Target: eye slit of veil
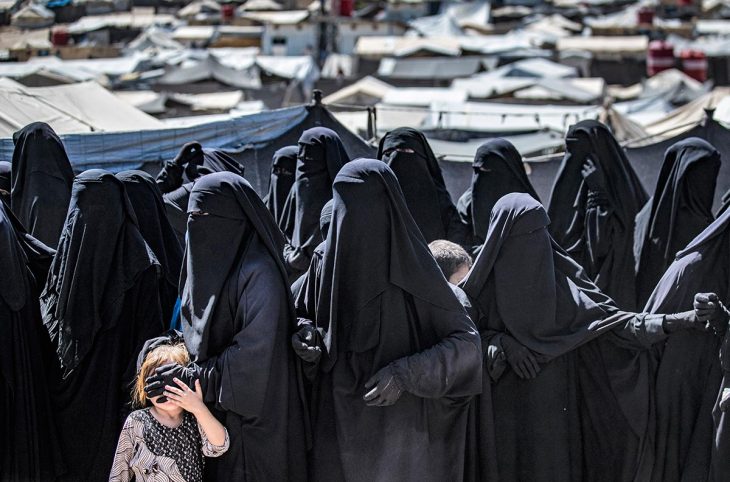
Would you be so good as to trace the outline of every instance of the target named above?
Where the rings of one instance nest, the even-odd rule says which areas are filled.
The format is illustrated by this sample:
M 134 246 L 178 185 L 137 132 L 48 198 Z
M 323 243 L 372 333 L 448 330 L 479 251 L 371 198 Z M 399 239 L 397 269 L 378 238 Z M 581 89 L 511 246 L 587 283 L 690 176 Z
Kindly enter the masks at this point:
M 195 217 L 200 216 L 208 216 L 209 214 L 209 213 L 202 211 L 192 211 L 188 213 L 190 217 L 191 216 Z

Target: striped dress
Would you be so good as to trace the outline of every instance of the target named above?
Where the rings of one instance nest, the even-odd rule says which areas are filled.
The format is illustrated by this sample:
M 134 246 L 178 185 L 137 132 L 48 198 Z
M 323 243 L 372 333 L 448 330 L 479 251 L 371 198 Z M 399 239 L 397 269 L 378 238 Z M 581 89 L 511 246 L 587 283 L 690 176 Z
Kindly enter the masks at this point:
M 230 442 L 227 430 L 223 446 L 212 445 L 193 415 L 188 412 L 184 412 L 182 423 L 177 427 L 171 428 L 162 424 L 151 414 L 150 409 L 146 408 L 131 413 L 126 420 L 120 436 L 109 480 L 111 482 L 127 482 L 133 480 L 137 482 L 202 482 L 203 478 L 204 457 L 218 457 L 227 451 Z

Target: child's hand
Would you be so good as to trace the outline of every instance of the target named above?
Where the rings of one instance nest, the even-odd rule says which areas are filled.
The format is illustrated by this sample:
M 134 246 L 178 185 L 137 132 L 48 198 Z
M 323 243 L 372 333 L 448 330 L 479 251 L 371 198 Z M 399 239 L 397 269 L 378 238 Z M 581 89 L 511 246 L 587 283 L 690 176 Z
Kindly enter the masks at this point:
M 202 388 L 198 379 L 195 380 L 195 392 L 178 378 L 173 378 L 178 387 L 166 386 L 164 394 L 171 402 L 183 409 L 195 415 L 207 409 L 203 401 Z

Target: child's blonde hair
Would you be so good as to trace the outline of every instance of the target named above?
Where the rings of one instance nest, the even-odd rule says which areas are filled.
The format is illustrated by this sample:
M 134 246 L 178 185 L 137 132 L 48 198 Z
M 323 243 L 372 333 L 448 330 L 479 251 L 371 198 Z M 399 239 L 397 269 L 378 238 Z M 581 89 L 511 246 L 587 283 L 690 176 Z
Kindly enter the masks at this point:
M 154 373 L 155 369 L 166 364 L 175 363 L 184 366 L 190 362 L 189 354 L 184 343 L 179 343 L 170 345 L 162 345 L 155 348 L 148 353 L 137 375 L 137 378 L 132 393 L 132 401 L 135 406 L 141 408 L 145 407 L 148 401 L 147 395 L 144 390 L 145 384 L 145 380 Z

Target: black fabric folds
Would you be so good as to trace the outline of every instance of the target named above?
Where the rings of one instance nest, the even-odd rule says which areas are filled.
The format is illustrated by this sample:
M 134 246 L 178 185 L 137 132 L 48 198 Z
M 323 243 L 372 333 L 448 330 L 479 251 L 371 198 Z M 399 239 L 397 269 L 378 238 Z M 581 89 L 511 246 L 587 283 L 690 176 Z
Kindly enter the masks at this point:
M 515 192 L 527 193 L 539 202 L 540 200 L 528 178 L 522 161 L 522 157 L 515 147 L 507 140 L 497 138 L 488 140 L 478 148 L 473 163 L 474 172 L 470 188 L 462 195 L 457 204 L 458 211 L 462 220 L 468 227 L 472 240 L 470 244 L 475 245 L 483 245 L 489 226 L 489 222 L 492 210 L 497 201 L 504 195 Z
M 215 173 L 200 178 L 193 188 L 189 203 L 188 242 L 181 279 L 182 329 L 187 347 L 200 370 L 205 400 L 228 429 L 232 444 L 227 453 L 206 464 L 206 480 L 254 481 L 265 480 L 307 480 L 303 404 L 298 389 L 293 353 L 289 346 L 292 329 L 295 325 L 293 304 L 282 259 L 284 239 L 274 220 L 253 188 L 241 177 L 231 173 Z
M 633 240 L 635 216 L 647 201 L 647 195 L 623 150 L 605 125 L 593 120 L 580 121 L 569 129 L 566 139 L 566 153 L 556 179 L 548 211 L 551 221 L 550 231 L 553 237 L 568 253 L 575 260 L 586 269 L 586 273 L 604 293 L 608 294 L 622 310 L 634 310 L 636 301 L 635 278 L 635 268 L 633 260 Z M 599 187 L 591 190 L 581 173 L 589 159 L 595 164 Z
M 673 261 L 677 253 L 713 221 L 712 208 L 717 177 L 721 162 L 719 152 L 707 142 L 698 138 L 689 138 L 675 144 L 667 150 L 657 183 L 654 195 L 636 217 L 635 245 L 634 252 L 636 262 L 638 307 L 645 304 L 665 270 Z
M 719 449 L 729 442 L 730 435 L 727 431 L 727 414 L 719 411 L 715 406 L 723 377 L 719 357 L 720 338 L 710 333 L 687 331 L 672 334 L 659 352 L 661 356 L 656 380 L 657 418 L 656 457 L 652 481 L 705 480 L 726 480 L 728 471 L 712 471 L 712 465 L 727 467 L 727 454 Z M 726 306 L 730 301 L 730 210 L 726 210 L 682 250 L 659 281 L 644 310 L 654 313 L 668 313 L 692 309 L 695 293 L 715 292 Z
M 270 212 L 281 229 L 284 230 L 286 225 L 284 217 L 284 207 L 295 180 L 295 173 L 297 162 L 297 156 L 300 149 L 296 146 L 287 146 L 280 149 L 275 152 L 272 160 L 272 169 L 268 193 L 265 199 L 265 203 Z
M 13 135 L 15 147 L 12 160 L 11 208 L 30 234 L 48 246 L 53 248 L 57 246 L 68 208 L 74 175 L 63 145 L 56 133 L 45 123 L 37 122 L 28 125 Z
M 441 273 L 407 207 L 395 174 L 386 164 L 376 160 L 360 159 L 347 164 L 334 181 L 333 212 L 318 279 L 304 284 L 308 293 L 303 298 L 316 301 L 313 319 L 324 334 L 325 350 L 313 388 L 313 479 L 322 481 L 409 480 L 459 480 L 463 479 L 468 402 L 480 389 L 480 343 L 472 324 Z M 405 392 L 394 405 L 385 407 L 367 406 L 363 400 L 365 381 L 387 365 Z
M 164 322 L 168 322 L 171 318 L 176 301 L 181 268 L 182 264 L 183 250 L 176 233 L 168 220 L 162 195 L 153 177 L 142 171 L 123 171 L 115 176 L 124 183 L 127 195 L 135 214 L 140 233 L 154 254 L 161 267 L 162 273 L 160 291 L 160 299 Z
M 100 170 L 90 170 L 79 175 L 74 182 L 68 215 L 41 299 L 42 316 L 62 369 L 62 379 L 54 397 L 58 413 L 61 442 L 68 467 L 67 480 L 98 480 L 108 477 L 116 444 L 129 400 L 129 384 L 134 378 L 136 357 L 145 341 L 160 334 L 164 327 L 160 309 L 159 292 L 160 275 L 158 262 L 140 234 L 134 212 L 125 193 L 124 184 L 111 173 Z
M 10 207 L 11 177 L 11 164 L 8 162 L 0 161 L 0 201 L 5 202 Z
M 377 157 L 388 165 L 394 172 L 399 182 L 409 210 L 428 243 L 437 239 L 451 239 L 452 226 L 458 226 L 458 214 L 445 185 L 442 172 L 437 160 L 424 135 L 418 130 L 406 127 L 402 127 L 389 132 L 380 141 Z
M 0 270 L 3 274 L 0 283 L 0 379 L 0 480 L 11 482 L 38 482 L 55 479 L 64 470 L 55 425 L 55 416 L 48 390 L 54 386 L 57 373 L 54 354 L 41 320 L 38 298 L 40 287 L 36 267 L 39 261 L 44 264 L 54 252 L 27 235 L 4 203 L 0 201 Z
M 332 183 L 339 170 L 350 160 L 339 137 L 333 130 L 321 127 L 317 127 L 305 130 L 299 141 L 299 148 L 295 180 L 284 209 L 284 232 L 291 244 L 285 257 L 288 267 L 294 275 L 298 276 L 306 270 L 314 249 L 322 240 L 319 228 L 319 219 L 323 205 L 332 198 Z

